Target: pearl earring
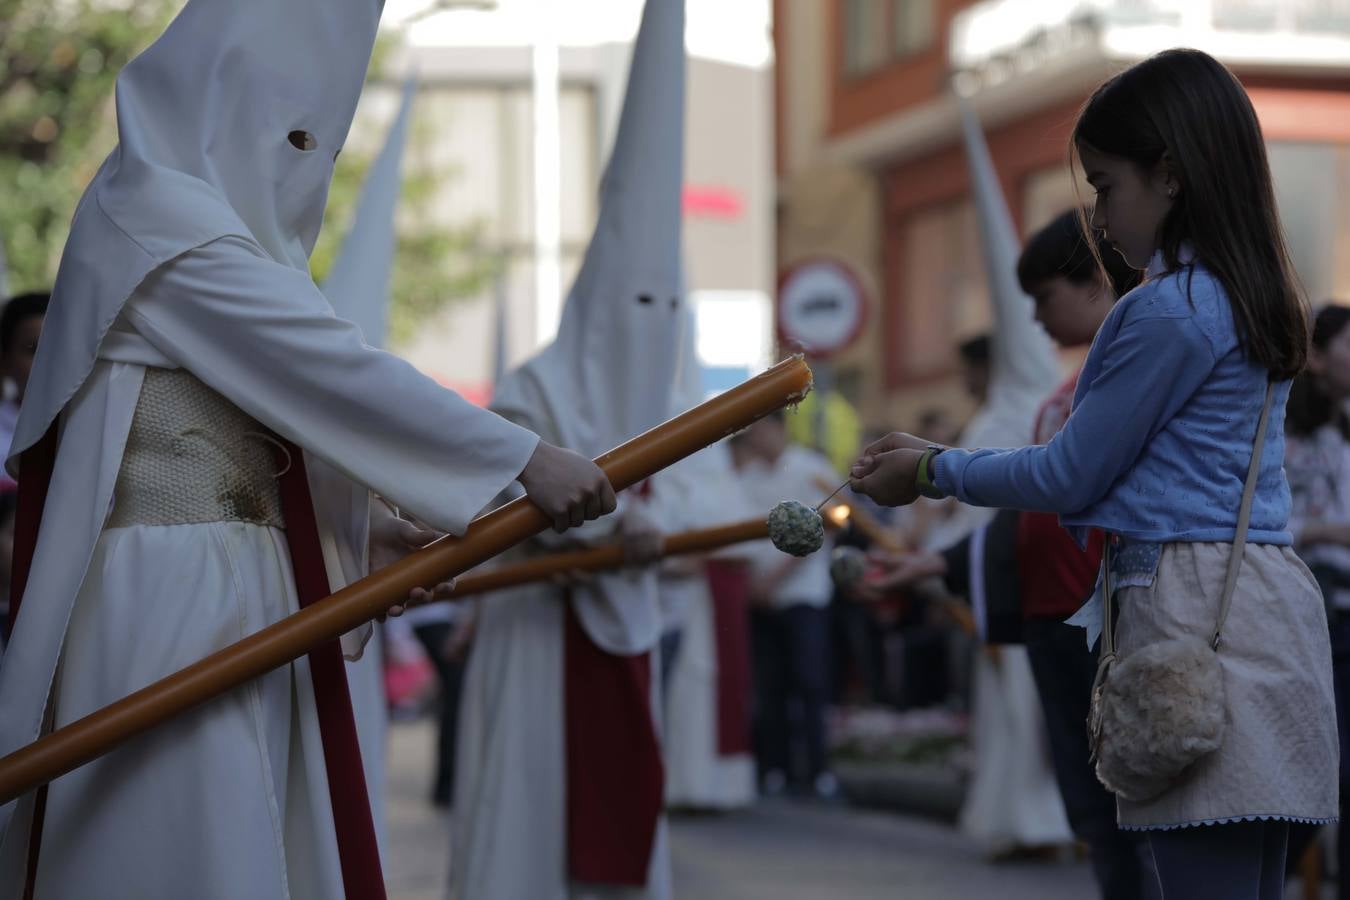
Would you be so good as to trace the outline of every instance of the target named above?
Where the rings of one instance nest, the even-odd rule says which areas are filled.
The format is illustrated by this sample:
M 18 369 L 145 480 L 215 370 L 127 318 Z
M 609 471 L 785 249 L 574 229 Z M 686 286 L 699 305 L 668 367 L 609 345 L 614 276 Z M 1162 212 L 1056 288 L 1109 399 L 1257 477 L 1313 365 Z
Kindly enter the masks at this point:
M 1175 197 L 1175 187 L 1169 187 L 1167 196 L 1168 195 L 1169 199 Z

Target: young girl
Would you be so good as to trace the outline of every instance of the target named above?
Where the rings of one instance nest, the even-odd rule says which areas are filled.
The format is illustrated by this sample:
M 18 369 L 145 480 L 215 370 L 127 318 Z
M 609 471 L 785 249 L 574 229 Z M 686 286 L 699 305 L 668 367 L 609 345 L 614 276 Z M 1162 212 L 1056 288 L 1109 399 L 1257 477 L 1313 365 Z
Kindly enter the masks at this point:
M 924 495 L 952 495 L 969 504 L 1056 512 L 1081 537 L 1092 525 L 1108 531 L 1113 548 L 1119 658 L 1157 642 L 1213 632 L 1244 485 L 1268 384 L 1274 384 L 1269 427 L 1262 451 L 1245 557 L 1217 655 L 1224 675 L 1227 726 L 1221 747 L 1188 768 L 1161 794 L 1146 802 L 1117 801 L 1121 827 L 1147 831 L 1164 894 L 1167 898 L 1280 898 L 1289 822 L 1331 822 L 1337 814 L 1337 740 L 1325 611 L 1316 583 L 1290 547 L 1288 488 L 1284 480 L 1282 423 L 1290 379 L 1304 366 L 1309 327 L 1279 226 L 1260 128 L 1244 89 L 1222 65 L 1200 51 L 1176 50 L 1156 55 L 1106 82 L 1089 99 L 1073 132 L 1073 148 L 1098 196 L 1091 221 L 1132 267 L 1146 270 L 1146 283 L 1120 300 L 1101 327 L 1078 384 L 1073 413 L 1062 431 L 1046 445 L 1010 450 L 936 448 L 911 435 L 893 434 L 867 450 L 853 467 L 853 487 L 879 502 L 899 506 Z

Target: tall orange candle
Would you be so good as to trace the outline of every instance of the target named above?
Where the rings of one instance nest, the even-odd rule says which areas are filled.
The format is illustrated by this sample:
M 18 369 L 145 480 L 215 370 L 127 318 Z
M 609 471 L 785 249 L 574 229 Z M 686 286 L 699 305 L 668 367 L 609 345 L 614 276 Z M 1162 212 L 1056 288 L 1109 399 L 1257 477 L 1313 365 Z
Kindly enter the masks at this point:
M 105 753 L 134 736 L 288 662 L 378 616 L 407 597 L 414 587 L 428 589 L 477 565 L 540 532 L 551 524 L 545 515 L 524 497 L 473 521 L 463 539 L 445 538 L 325 599 L 0 759 L 0 805 Z M 803 398 L 811 388 L 810 368 L 799 358 L 793 358 L 606 453 L 596 460 L 617 491 L 627 488 L 774 411 Z

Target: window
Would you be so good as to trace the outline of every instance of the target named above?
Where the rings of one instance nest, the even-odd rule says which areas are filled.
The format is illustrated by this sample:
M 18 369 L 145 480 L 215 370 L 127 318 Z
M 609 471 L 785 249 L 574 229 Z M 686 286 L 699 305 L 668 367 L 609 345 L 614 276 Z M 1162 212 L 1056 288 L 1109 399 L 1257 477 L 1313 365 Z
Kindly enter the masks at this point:
M 1330 299 L 1350 304 L 1350 145 L 1272 142 L 1268 149 L 1279 214 L 1296 271 L 1312 304 L 1317 306 Z
M 849 77 L 865 75 L 894 61 L 927 50 L 934 42 L 934 0 L 844 0 L 844 70 Z
M 1299 0 L 1295 4 L 1295 25 L 1301 31 L 1314 32 L 1345 33 L 1350 32 L 1350 7 L 1342 0 Z
M 1269 31 L 1274 29 L 1278 23 L 1278 3 L 1274 0 L 1221 0 L 1214 5 L 1214 23 L 1217 28 L 1244 31 Z
M 1280 31 L 1340 33 L 1350 31 L 1350 7 L 1342 0 L 1214 0 L 1213 19 L 1216 28 L 1253 31 Z
M 886 34 L 886 0 L 848 0 L 845 4 L 845 68 L 848 75 L 861 75 L 881 67 L 887 61 Z
M 894 55 L 898 58 L 907 56 L 923 51 L 932 43 L 934 36 L 934 12 L 932 0 L 891 0 L 893 12 Z

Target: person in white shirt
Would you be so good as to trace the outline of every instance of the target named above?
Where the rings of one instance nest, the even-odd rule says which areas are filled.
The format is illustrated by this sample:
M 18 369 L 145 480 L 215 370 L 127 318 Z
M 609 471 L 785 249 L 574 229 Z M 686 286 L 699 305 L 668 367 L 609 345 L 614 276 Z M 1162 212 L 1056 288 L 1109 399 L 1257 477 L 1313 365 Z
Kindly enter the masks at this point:
M 837 784 L 826 761 L 825 709 L 829 694 L 830 638 L 828 611 L 832 590 L 828 547 L 803 558 L 756 556 L 751 593 L 756 686 L 755 745 L 762 787 L 767 794 L 779 793 L 792 781 L 828 798 L 837 793 Z M 789 442 L 782 411 L 763 419 L 733 439 L 731 451 L 746 494 L 757 509 L 769 510 L 780 500 L 791 499 L 810 504 L 824 493 L 819 485 L 835 483 L 840 477 L 822 454 Z M 801 743 L 806 771 L 791 772 L 794 745 Z M 794 722 L 788 711 L 793 700 L 799 704 L 801 714 Z

